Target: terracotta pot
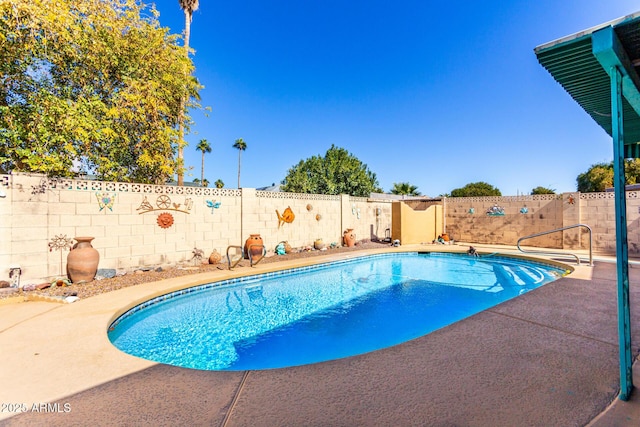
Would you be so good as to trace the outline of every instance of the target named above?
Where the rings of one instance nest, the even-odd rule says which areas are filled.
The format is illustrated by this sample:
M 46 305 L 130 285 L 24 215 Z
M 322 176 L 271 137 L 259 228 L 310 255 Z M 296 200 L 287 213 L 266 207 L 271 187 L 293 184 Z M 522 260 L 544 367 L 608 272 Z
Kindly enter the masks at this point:
M 251 234 L 249 238 L 245 241 L 244 250 L 245 258 L 249 260 L 249 255 L 254 261 L 262 256 L 264 248 L 264 243 L 262 237 L 258 234 Z
M 219 263 L 222 257 L 218 251 L 214 249 L 210 255 L 208 260 L 209 264 L 215 264 Z
M 67 272 L 72 283 L 89 282 L 93 280 L 96 274 L 99 262 L 99 252 L 90 244 L 94 237 L 75 237 L 76 243 L 67 256 Z
M 354 234 L 353 229 L 347 229 L 343 234 L 343 238 L 344 244 L 348 247 L 352 247 L 355 245 L 356 237 L 355 232 Z
M 292 252 L 293 250 L 293 249 L 289 243 L 287 242 L 289 241 L 284 241 L 284 245 L 285 253 L 288 254 Z

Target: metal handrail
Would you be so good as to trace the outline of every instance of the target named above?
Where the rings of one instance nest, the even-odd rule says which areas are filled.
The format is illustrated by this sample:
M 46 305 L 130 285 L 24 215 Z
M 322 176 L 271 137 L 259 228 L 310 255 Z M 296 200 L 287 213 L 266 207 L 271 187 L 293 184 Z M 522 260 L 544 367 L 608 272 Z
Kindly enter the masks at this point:
M 234 246 L 232 245 L 227 247 L 226 254 L 228 262 L 228 266 L 229 270 L 230 270 L 237 266 L 238 263 L 244 258 L 244 254 L 243 247 L 241 246 Z M 230 249 L 233 248 L 240 249 L 240 256 L 231 266 L 231 258 L 229 254 L 229 249 Z
M 262 244 L 252 244 L 248 246 L 247 250 L 249 259 L 250 259 L 250 264 L 253 268 L 253 266 L 258 264 L 266 255 L 266 249 L 264 245 Z M 262 249 L 262 255 L 254 263 L 254 259 L 250 249 L 254 248 L 254 247 L 258 248 L 258 247 Z
M 573 225 L 559 228 L 543 232 L 538 233 L 523 237 L 519 238 L 517 242 L 517 247 L 521 252 L 526 253 L 539 253 L 553 255 L 566 255 L 566 253 L 558 252 L 534 251 L 529 251 L 523 250 L 520 246 L 520 242 L 524 240 L 556 232 L 579 227 L 584 227 L 588 229 L 589 235 L 589 265 L 593 267 L 592 244 L 592 229 L 588 225 L 584 224 L 575 224 Z M 580 259 L 578 255 L 571 253 L 567 254 L 574 256 L 578 265 L 580 265 Z

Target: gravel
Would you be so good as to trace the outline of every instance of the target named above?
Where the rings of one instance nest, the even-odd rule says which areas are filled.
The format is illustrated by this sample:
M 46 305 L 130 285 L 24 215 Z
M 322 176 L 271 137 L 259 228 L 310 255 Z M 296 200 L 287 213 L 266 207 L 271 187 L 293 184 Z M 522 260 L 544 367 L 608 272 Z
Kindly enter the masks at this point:
M 0 299 L 13 298 L 22 298 L 28 294 L 36 294 L 50 296 L 76 296 L 82 299 L 127 287 L 155 281 L 188 275 L 218 270 L 229 270 L 225 256 L 221 262 L 213 265 L 209 264 L 189 262 L 181 266 L 166 268 L 157 267 L 146 270 L 139 270 L 107 279 L 95 280 L 85 283 L 51 287 L 45 289 L 30 291 L 21 291 L 8 295 L 0 295 Z M 319 257 L 341 253 L 389 247 L 389 243 L 370 241 L 360 241 L 353 247 L 344 247 L 330 248 L 325 251 L 314 250 L 309 247 L 300 249 L 294 249 L 290 254 L 282 255 L 269 254 L 259 263 L 264 264 L 302 258 Z M 237 266 L 244 267 L 250 266 L 249 260 L 242 260 Z

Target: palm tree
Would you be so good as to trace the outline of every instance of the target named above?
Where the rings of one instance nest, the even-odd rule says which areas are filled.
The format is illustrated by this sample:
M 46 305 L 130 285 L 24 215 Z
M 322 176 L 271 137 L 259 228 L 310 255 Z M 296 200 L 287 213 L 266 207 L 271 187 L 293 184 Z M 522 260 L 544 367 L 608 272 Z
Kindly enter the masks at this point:
M 197 10 L 199 6 L 199 0 L 178 0 L 180 7 L 183 11 L 185 16 L 185 27 L 184 42 L 185 54 L 188 59 L 189 51 L 190 29 L 193 13 L 193 12 Z M 178 153 L 177 159 L 178 161 L 178 174 L 177 185 L 184 185 L 183 157 L 184 155 L 183 149 L 185 144 L 184 137 L 184 128 L 183 121 L 184 111 L 186 100 L 183 96 L 180 103 L 179 122 L 179 130 Z
M 399 183 L 394 183 L 391 192 L 392 194 L 403 195 L 415 196 L 419 196 L 422 194 L 416 190 L 418 187 L 411 184 L 407 182 L 403 182 Z
M 222 188 L 224 187 L 224 183 L 221 179 L 217 179 L 219 180 L 216 180 L 214 184 L 216 188 Z
M 201 174 L 201 185 L 204 186 L 204 165 L 205 153 L 211 153 L 212 150 L 207 140 L 206 139 L 202 139 L 197 146 L 196 149 L 202 152 Z
M 239 150 L 238 171 L 238 190 L 240 187 L 240 181 L 241 161 L 241 155 L 242 151 L 246 150 L 247 146 L 247 144 L 242 140 L 244 139 L 240 138 L 235 141 L 233 147 L 238 149 Z
M 203 179 L 202 184 L 203 187 L 208 187 L 209 185 L 209 181 L 207 179 Z

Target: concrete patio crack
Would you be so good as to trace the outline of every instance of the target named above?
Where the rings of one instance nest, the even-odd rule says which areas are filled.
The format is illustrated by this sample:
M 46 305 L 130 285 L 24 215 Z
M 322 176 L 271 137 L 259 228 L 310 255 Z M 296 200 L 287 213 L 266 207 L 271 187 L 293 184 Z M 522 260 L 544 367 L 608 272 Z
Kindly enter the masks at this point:
M 243 375 L 242 379 L 234 395 L 233 399 L 227 412 L 221 424 L 221 427 L 225 427 L 229 421 L 232 413 L 241 394 L 248 376 L 251 371 L 245 371 Z
M 599 339 L 592 336 L 589 336 L 577 333 L 564 329 L 552 326 L 531 320 L 497 311 L 488 308 L 487 312 L 489 312 L 523 322 L 538 326 L 560 332 L 577 337 L 586 339 L 601 343 L 612 346 L 617 346 L 617 342 L 610 342 Z

